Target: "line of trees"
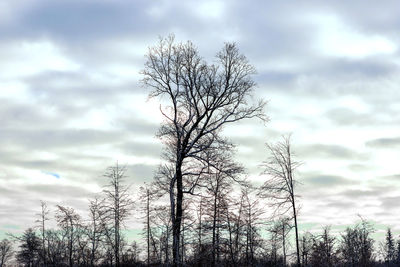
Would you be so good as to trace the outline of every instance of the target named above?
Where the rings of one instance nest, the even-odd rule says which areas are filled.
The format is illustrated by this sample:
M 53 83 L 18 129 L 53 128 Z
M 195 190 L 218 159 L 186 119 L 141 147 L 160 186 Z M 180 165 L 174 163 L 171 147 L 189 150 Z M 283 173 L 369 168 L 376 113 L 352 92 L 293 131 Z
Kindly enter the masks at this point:
M 169 205 L 162 204 L 162 198 L 154 188 L 142 187 L 140 196 L 136 200 L 138 210 L 142 210 L 143 232 L 142 238 L 129 244 L 121 231 L 116 238 L 115 207 L 106 205 L 108 195 L 103 193 L 89 201 L 88 213 L 85 217 L 68 207 L 57 205 L 51 213 L 45 202 L 41 202 L 41 208 L 36 225 L 28 229 L 21 235 L 0 241 L 0 267 L 16 262 L 22 266 L 169 266 L 173 265 L 172 234 L 172 225 L 169 214 Z M 246 185 L 242 186 L 239 194 L 227 183 L 217 189 L 219 181 L 214 179 L 214 187 L 206 188 L 207 194 L 196 196 L 183 208 L 183 213 L 180 255 L 181 266 L 297 266 L 297 254 L 293 221 L 290 216 L 276 217 L 274 221 L 266 222 L 264 205 L 258 195 L 258 190 Z M 388 227 L 384 241 L 377 243 L 371 237 L 375 230 L 372 225 L 362 218 L 359 224 L 350 226 L 341 233 L 332 234 L 330 227 L 324 227 L 321 233 L 299 232 L 299 244 L 300 266 L 400 266 L 400 239 L 396 239 Z M 56 221 L 58 226 L 55 230 L 47 226 L 51 220 Z M 118 223 L 123 226 L 125 216 Z
M 116 165 L 108 168 L 105 175 L 108 179 L 108 183 L 102 193 L 89 201 L 88 213 L 85 219 L 72 208 L 56 204 L 53 218 L 57 224 L 57 229 L 48 229 L 48 221 L 51 220 L 49 208 L 45 202 L 41 202 L 41 211 L 37 215 L 36 225 L 28 229 L 20 236 L 11 236 L 19 245 L 18 250 L 14 254 L 10 240 L 3 240 L 0 244 L 0 258 L 2 267 L 14 255 L 18 263 L 25 266 L 111 266 L 130 265 L 136 263 L 139 253 L 139 248 L 135 242 L 128 246 L 122 235 L 123 224 L 131 213 L 133 206 L 129 189 L 124 183 L 125 173 L 126 168 Z

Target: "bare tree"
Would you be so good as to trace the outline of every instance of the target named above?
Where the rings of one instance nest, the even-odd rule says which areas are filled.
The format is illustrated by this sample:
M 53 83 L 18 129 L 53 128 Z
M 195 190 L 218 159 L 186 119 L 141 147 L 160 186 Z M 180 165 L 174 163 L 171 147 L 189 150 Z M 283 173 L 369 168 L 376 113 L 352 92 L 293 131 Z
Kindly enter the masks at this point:
M 46 238 L 48 245 L 48 262 L 50 266 L 65 265 L 64 262 L 65 254 L 67 249 L 65 245 L 64 238 L 66 238 L 66 234 L 61 231 L 52 229 L 50 229 L 46 231 Z
M 0 267 L 4 267 L 6 264 L 11 258 L 13 254 L 12 243 L 8 239 L 4 239 L 0 241 Z
M 120 266 L 121 239 L 122 241 L 121 230 L 124 222 L 131 213 L 133 202 L 130 197 L 129 187 L 124 185 L 123 183 L 125 176 L 126 168 L 119 166 L 117 162 L 116 165 L 108 168 L 105 175 L 108 179 L 108 184 L 105 190 L 103 190 L 105 197 L 104 205 L 105 219 L 111 227 L 105 227 L 107 238 L 112 248 L 116 266 Z
M 259 200 L 255 195 L 255 190 L 249 186 L 242 187 L 242 208 L 243 212 L 242 216 L 244 224 L 243 228 L 245 233 L 245 245 L 244 243 L 245 251 L 245 258 L 246 266 L 254 266 L 255 260 L 256 250 L 258 246 L 259 236 L 257 224 L 259 226 L 261 217 L 264 211 L 260 206 Z
M 105 237 L 105 226 L 106 228 L 104 217 L 106 215 L 106 211 L 104 208 L 104 200 L 96 196 L 95 198 L 89 201 L 89 220 L 86 227 L 86 234 L 88 239 L 90 252 L 90 266 L 94 266 L 97 261 L 99 257 L 99 249 Z
M 48 245 L 46 249 L 46 226 L 45 228 L 46 221 L 50 220 L 49 219 L 48 214 L 49 216 L 49 210 L 46 203 L 43 201 L 41 201 L 41 211 L 39 214 L 35 214 L 40 218 L 35 221 L 40 224 L 39 225 L 39 226 L 41 233 L 42 248 L 41 257 L 44 265 L 46 266 L 47 264 L 48 250 Z
M 302 236 L 301 241 L 301 249 L 302 265 L 306 267 L 307 266 L 308 266 L 309 261 L 309 257 L 311 253 L 312 249 L 312 235 L 308 232 L 307 232 Z
M 283 261 L 283 265 L 286 266 L 287 256 L 287 238 L 289 233 L 292 228 L 291 222 L 290 224 L 291 218 L 289 217 L 280 217 L 273 225 L 269 230 L 271 233 L 276 239 L 281 241 L 282 245 Z
M 229 194 L 232 190 L 232 185 L 236 182 L 242 184 L 245 182 L 239 179 L 239 175 L 243 173 L 243 168 L 232 160 L 232 153 L 229 149 L 224 151 L 218 151 L 215 153 L 209 153 L 207 157 L 207 163 L 206 180 L 204 185 L 207 196 L 208 194 L 210 216 L 212 223 L 211 230 L 212 228 L 212 259 L 211 266 L 214 266 L 219 263 L 220 259 L 221 233 L 223 225 L 226 221 L 224 219 L 223 212 L 227 205 L 227 201 L 229 201 Z
M 295 161 L 293 153 L 291 149 L 290 136 L 283 137 L 283 140 L 275 144 L 267 144 L 267 147 L 270 153 L 270 157 L 264 164 L 265 169 L 264 173 L 268 175 L 269 179 L 260 187 L 260 196 L 273 200 L 272 204 L 279 214 L 286 214 L 291 210 L 291 216 L 294 221 L 296 243 L 297 265 L 300 266 L 300 252 L 297 219 L 296 201 L 297 197 L 295 193 L 296 181 L 295 176 L 295 172 L 301 163 Z
M 166 157 L 174 167 L 170 183 L 171 216 L 173 227 L 173 250 L 174 266 L 179 265 L 179 247 L 181 227 L 183 198 L 184 192 L 193 193 L 196 183 L 185 191 L 184 183 L 191 175 L 185 172 L 185 167 L 192 162 L 201 162 L 207 160 L 202 157 L 202 152 L 224 146 L 223 141 L 219 134 L 224 125 L 244 119 L 256 117 L 266 120 L 263 110 L 265 102 L 261 101 L 253 105 L 249 104 L 249 98 L 255 85 L 250 76 L 255 73 L 254 68 L 238 50 L 235 44 L 226 44 L 222 51 L 217 54 L 217 65 L 208 65 L 200 56 L 197 50 L 191 42 L 183 44 L 174 44 L 174 36 L 165 39 L 161 39 L 158 45 L 149 49 L 145 68 L 142 72 L 144 84 L 153 89 L 151 96 L 167 97 L 169 105 L 161 110 L 165 120 L 159 131 L 159 136 L 167 146 L 168 150 Z
M 150 220 L 150 191 L 147 187 L 146 189 L 146 193 L 145 197 L 146 201 L 146 224 L 147 242 L 147 264 L 149 267 L 150 263 L 150 237 L 151 233 Z
M 139 262 L 139 255 L 141 252 L 141 250 L 139 246 L 135 240 L 123 254 L 122 261 L 123 266 L 142 266 L 138 264 Z
M 149 266 L 155 258 L 156 250 L 158 250 L 154 248 L 155 242 L 154 243 L 153 229 L 155 226 L 154 224 L 156 216 L 157 208 L 153 205 L 155 204 L 155 200 L 158 194 L 157 190 L 151 190 L 149 185 L 144 185 L 146 186 L 140 187 L 140 194 L 139 198 L 142 204 L 140 210 L 140 211 L 144 213 L 143 221 L 144 223 L 144 229 L 143 235 L 145 236 L 147 248 L 147 265 Z
M 56 219 L 59 225 L 64 232 L 67 238 L 68 265 L 71 267 L 74 266 L 74 253 L 76 249 L 76 242 L 78 238 L 78 232 L 77 234 L 78 229 L 81 225 L 81 219 L 80 215 L 75 212 L 73 208 L 66 207 L 57 205 Z
M 280 259 L 278 252 L 282 244 L 281 239 L 280 241 L 281 236 L 280 235 L 280 231 L 279 227 L 275 224 L 268 229 L 270 233 L 270 237 L 269 241 L 270 245 L 270 261 L 273 266 L 279 266 L 278 261 L 279 263 Z
M 171 254 L 171 237 L 172 229 L 170 213 L 170 207 L 167 205 L 158 205 L 154 207 L 155 215 L 151 217 L 153 225 L 152 230 L 150 235 L 150 239 L 152 250 L 152 258 L 158 260 L 158 262 L 168 265 L 170 264 Z M 157 250 L 157 243 L 160 246 Z

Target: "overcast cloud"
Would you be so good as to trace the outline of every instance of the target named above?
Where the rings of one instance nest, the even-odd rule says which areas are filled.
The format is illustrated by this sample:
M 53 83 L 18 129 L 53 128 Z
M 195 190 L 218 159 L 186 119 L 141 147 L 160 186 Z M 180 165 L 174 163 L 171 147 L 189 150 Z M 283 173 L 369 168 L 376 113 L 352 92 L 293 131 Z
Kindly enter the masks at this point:
M 34 223 L 33 215 L 39 211 L 40 200 L 48 201 L 51 207 L 60 203 L 71 206 L 84 214 L 89 196 L 102 190 L 105 168 L 118 161 L 128 166 L 129 183 L 139 186 L 152 180 L 153 173 L 160 161 L 162 146 L 155 137 L 161 118 L 157 101 L 147 99 L 149 89 L 142 87 L 140 82 L 147 47 L 154 45 L 159 37 L 174 33 L 178 41 L 192 40 L 206 59 L 211 61 L 224 42 L 235 42 L 259 72 L 253 77 L 257 81 L 256 96 L 268 100 L 267 114 L 271 120 L 266 126 L 252 120 L 227 128 L 225 132 L 238 146 L 237 158 L 248 170 L 249 178 L 260 184 L 264 179 L 260 165 L 267 157 L 264 143 L 277 141 L 282 134 L 292 133 L 293 145 L 299 160 L 304 162 L 299 171 L 301 206 L 300 222 L 305 225 L 346 224 L 355 222 L 358 214 L 399 231 L 400 209 L 400 170 L 397 163 L 400 156 L 399 126 L 400 122 L 400 56 L 399 45 L 400 11 L 397 1 L 302 1 L 294 3 L 286 1 L 145 1 L 84 1 L 80 0 L 40 1 L 13 0 L 0 2 L 0 237 L 9 231 L 20 232 Z M 131 228 L 137 227 L 138 222 L 132 219 Z

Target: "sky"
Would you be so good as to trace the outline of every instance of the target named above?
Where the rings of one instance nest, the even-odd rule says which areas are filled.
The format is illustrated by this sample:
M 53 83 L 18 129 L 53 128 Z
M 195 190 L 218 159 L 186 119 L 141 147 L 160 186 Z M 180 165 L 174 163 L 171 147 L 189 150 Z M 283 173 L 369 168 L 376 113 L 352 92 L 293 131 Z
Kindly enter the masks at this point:
M 0 238 L 7 232 L 18 233 L 33 225 L 43 199 L 54 212 L 56 203 L 72 207 L 84 217 L 87 212 L 88 198 L 101 191 L 107 180 L 103 175 L 107 167 L 118 162 L 127 166 L 127 182 L 133 185 L 133 195 L 137 194 L 137 187 L 151 181 L 160 159 L 162 145 L 155 135 L 162 119 L 157 99 L 148 99 L 149 89 L 139 83 L 148 47 L 156 44 L 159 37 L 174 34 L 177 41 L 191 40 L 209 63 L 226 42 L 235 42 L 241 51 L 257 69 L 255 96 L 268 101 L 266 112 L 271 120 L 265 125 L 255 120 L 246 121 L 227 127 L 223 132 L 237 144 L 237 160 L 246 166 L 249 180 L 259 184 L 265 180 L 260 165 L 268 158 L 265 143 L 279 141 L 282 135 L 292 133 L 292 143 L 297 159 L 304 162 L 296 175 L 301 184 L 297 189 L 301 206 L 299 221 L 304 229 L 315 230 L 324 225 L 344 227 L 357 221 L 359 215 L 375 224 L 382 232 L 387 225 L 400 232 L 400 168 L 398 164 L 400 157 L 400 67 L 400 9 L 397 1 L 276 1 L 187 1 L 167 0 L 99 1 L 79 0 L 38 1 L 7 0 L 0 3 Z M 133 231 L 142 227 L 135 214 L 127 226 Z

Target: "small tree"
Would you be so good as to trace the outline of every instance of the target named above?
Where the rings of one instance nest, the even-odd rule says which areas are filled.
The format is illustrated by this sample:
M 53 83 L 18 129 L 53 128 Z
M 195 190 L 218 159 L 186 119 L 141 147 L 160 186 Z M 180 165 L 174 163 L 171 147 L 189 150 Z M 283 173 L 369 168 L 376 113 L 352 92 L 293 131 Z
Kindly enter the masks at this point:
M 395 256 L 395 243 L 391 230 L 391 228 L 388 228 L 386 233 L 385 252 L 385 259 L 389 267 L 393 262 L 394 264 Z
M 396 246 L 396 250 L 395 254 L 396 258 L 396 264 L 400 265 L 400 240 L 397 240 Z
M 243 187 L 241 195 L 243 203 L 242 210 L 243 211 L 242 216 L 244 224 L 243 228 L 245 235 L 244 245 L 245 251 L 245 258 L 246 266 L 250 265 L 252 267 L 255 263 L 255 258 L 257 250 L 259 247 L 259 243 L 260 237 L 258 225 L 260 224 L 260 220 L 264 211 L 260 206 L 259 198 L 254 195 L 254 189 L 249 186 L 245 186 L 247 187 Z
M 291 216 L 294 222 L 297 260 L 297 265 L 300 266 L 300 251 L 297 218 L 297 208 L 296 210 L 297 197 L 295 193 L 295 189 L 297 182 L 295 178 L 295 171 L 300 166 L 299 162 L 295 161 L 292 149 L 291 150 L 290 136 L 286 137 L 283 137 L 283 140 L 275 144 L 266 144 L 270 154 L 269 159 L 264 164 L 265 169 L 263 173 L 268 175 L 269 179 L 261 186 L 259 196 L 273 200 L 271 205 L 275 208 L 275 212 L 279 213 L 279 215 L 287 214 L 290 210 Z
M 106 225 L 105 224 L 104 218 L 106 214 L 106 210 L 104 208 L 104 200 L 98 199 L 100 198 L 96 197 L 89 201 L 89 220 L 86 226 L 86 233 L 88 240 L 89 244 L 90 256 L 89 255 L 90 266 L 94 266 L 98 259 L 100 255 L 99 254 L 100 247 L 106 235 L 105 230 Z
M 373 262 L 373 240 L 370 236 L 373 231 L 373 229 L 369 223 L 362 219 L 361 223 L 358 224 L 352 228 L 348 227 L 343 235 L 339 250 L 342 258 L 345 264 L 351 266 L 371 266 Z
M 369 266 L 374 262 L 373 247 L 374 240 L 371 237 L 371 235 L 374 231 L 374 229 L 370 223 L 365 220 L 365 219 L 361 218 L 361 222 L 358 226 L 359 232 L 359 237 L 361 249 L 360 253 L 361 257 L 360 260 L 361 266 Z
M 73 208 L 66 207 L 57 205 L 56 219 L 60 227 L 63 231 L 67 239 L 67 245 L 66 247 L 68 260 L 68 264 L 70 267 L 74 266 L 74 255 L 77 249 L 76 244 L 78 237 L 78 231 L 81 226 L 81 219 L 80 215 L 75 212 Z
M 335 262 L 337 262 L 337 252 L 335 249 L 335 238 L 331 236 L 330 231 L 330 227 L 324 227 L 323 232 L 320 236 L 315 236 L 313 239 L 313 247 L 310 262 L 312 266 L 325 266 L 329 267 L 334 266 Z
M 312 251 L 312 245 L 313 247 L 312 241 L 313 237 L 312 236 L 309 232 L 307 232 L 302 236 L 301 241 L 301 252 L 302 262 L 302 266 L 308 266 L 309 260 L 310 255 Z
M 269 230 L 273 236 L 274 236 L 280 240 L 282 244 L 283 261 L 283 265 L 286 266 L 287 256 L 287 239 L 288 235 L 292 228 L 291 222 L 290 224 L 291 218 L 289 217 L 280 217 Z
M 123 223 L 131 213 L 133 202 L 130 197 L 129 187 L 124 185 L 123 183 L 125 176 L 126 168 L 118 165 L 118 162 L 116 165 L 108 168 L 105 175 L 108 179 L 108 184 L 105 190 L 103 191 L 105 195 L 104 208 L 105 215 L 104 216 L 107 226 L 105 229 L 106 236 L 108 241 L 111 246 L 116 266 L 120 266 L 120 253 L 122 248 L 121 245 L 122 241 L 121 230 L 123 227 Z
M 20 249 L 17 254 L 17 258 L 18 262 L 25 265 L 29 267 L 34 266 L 38 264 L 40 252 L 41 242 L 39 238 L 37 236 L 32 228 L 28 228 L 24 233 L 18 240 L 21 242 Z
M 207 162 L 204 185 L 206 196 L 202 196 L 209 201 L 208 209 L 208 213 L 211 223 L 212 236 L 211 253 L 211 266 L 215 266 L 219 264 L 221 247 L 221 233 L 225 223 L 223 213 L 229 199 L 229 193 L 231 192 L 233 184 L 237 182 L 241 184 L 245 183 L 238 176 L 243 173 L 243 168 L 237 164 L 232 159 L 232 155 L 230 150 L 227 151 L 216 151 L 213 153 L 208 153 L 207 158 Z
M 2 239 L 4 240 L 0 241 L 0 267 L 4 267 L 6 264 L 11 258 L 13 254 L 12 243 L 7 239 Z
M 157 210 L 154 205 L 157 194 L 156 190 L 151 190 L 150 186 L 146 185 L 140 188 L 140 193 L 139 197 L 141 204 L 140 212 L 144 213 L 143 221 L 144 225 L 143 234 L 146 240 L 147 264 L 149 267 L 151 263 L 153 263 L 155 257 L 153 256 L 156 254 L 154 248 L 154 241 L 153 243 L 154 238 L 153 233 L 154 223 L 156 215 Z

